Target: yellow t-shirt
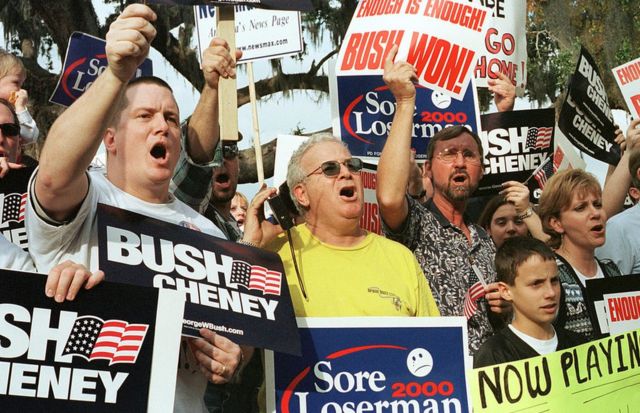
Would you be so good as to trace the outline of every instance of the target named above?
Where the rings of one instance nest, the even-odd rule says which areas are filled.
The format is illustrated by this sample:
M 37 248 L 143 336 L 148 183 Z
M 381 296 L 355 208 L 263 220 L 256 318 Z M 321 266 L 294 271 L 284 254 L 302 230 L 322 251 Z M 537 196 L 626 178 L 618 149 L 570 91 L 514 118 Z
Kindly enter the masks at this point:
M 313 236 L 305 224 L 290 229 L 301 278 L 307 294 L 307 300 L 303 297 L 295 271 L 286 235 L 281 234 L 265 248 L 279 254 L 283 262 L 296 317 L 387 316 L 440 316 L 439 312 L 427 282 L 413 254 L 406 248 L 400 244 L 370 232 L 361 243 L 353 247 L 337 247 L 321 242 Z

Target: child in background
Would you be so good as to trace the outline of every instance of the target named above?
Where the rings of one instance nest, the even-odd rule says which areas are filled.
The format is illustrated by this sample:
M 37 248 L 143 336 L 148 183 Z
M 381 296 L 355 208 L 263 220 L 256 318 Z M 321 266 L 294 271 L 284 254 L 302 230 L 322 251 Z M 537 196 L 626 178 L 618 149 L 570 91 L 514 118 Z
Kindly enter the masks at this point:
M 21 60 L 14 55 L 4 50 L 0 49 L 0 97 L 7 100 L 14 105 L 20 125 L 20 131 L 21 145 L 25 145 L 37 140 L 39 133 L 37 126 L 27 109 L 28 99 L 28 92 L 21 87 L 26 79 L 27 72 Z
M 553 323 L 560 308 L 561 289 L 555 255 L 542 241 L 526 236 L 507 238 L 497 252 L 495 259 L 498 283 L 502 298 L 512 304 L 513 312 L 513 320 L 508 326 L 487 340 L 480 348 L 474 359 L 474 368 L 483 367 L 542 355 L 582 344 L 585 340 L 581 335 L 562 329 L 554 329 Z
M 230 212 L 232 216 L 237 220 L 238 226 L 241 231 L 244 231 L 244 223 L 246 218 L 246 214 L 248 207 L 248 200 L 245 195 L 240 192 L 236 192 L 231 202 L 230 208 Z

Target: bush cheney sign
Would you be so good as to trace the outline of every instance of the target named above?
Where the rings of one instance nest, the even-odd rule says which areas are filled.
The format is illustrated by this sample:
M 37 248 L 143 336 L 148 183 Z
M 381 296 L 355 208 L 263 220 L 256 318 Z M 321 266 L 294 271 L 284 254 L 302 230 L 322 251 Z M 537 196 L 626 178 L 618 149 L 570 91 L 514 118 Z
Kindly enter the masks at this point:
M 0 334 L 2 341 L 0 348 L 0 403 L 5 411 L 94 412 L 147 411 L 172 411 L 177 367 L 182 296 L 170 291 L 160 292 L 145 288 L 118 284 L 104 283 L 89 291 L 82 291 L 75 301 L 59 304 L 44 295 L 45 275 L 2 271 L 0 294 Z
M 281 260 L 276 254 L 234 243 L 193 230 L 113 207 L 100 204 L 98 210 L 100 268 L 105 271 L 107 279 L 119 282 L 180 291 L 186 294 L 185 315 L 183 325 L 183 335 L 199 336 L 198 330 L 203 327 L 216 331 L 238 343 L 295 353 L 299 352 L 299 344 L 289 292 Z

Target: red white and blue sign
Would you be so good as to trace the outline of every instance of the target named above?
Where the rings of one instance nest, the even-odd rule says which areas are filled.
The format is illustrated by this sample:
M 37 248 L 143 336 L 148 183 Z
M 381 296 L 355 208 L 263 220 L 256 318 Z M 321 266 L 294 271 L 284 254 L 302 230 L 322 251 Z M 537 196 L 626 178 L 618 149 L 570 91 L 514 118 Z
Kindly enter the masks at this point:
M 370 317 L 346 318 L 297 318 L 302 345 L 302 357 L 269 352 L 265 352 L 266 372 L 267 408 L 268 413 L 344 413 L 367 412 L 470 412 L 470 403 L 464 369 L 468 367 L 466 321 L 463 317 L 428 317 L 412 318 Z
M 295 354 L 299 354 L 299 343 L 292 304 L 282 262 L 277 254 L 218 238 L 190 228 L 172 224 L 150 217 L 99 203 L 98 211 L 99 268 L 103 270 L 108 281 L 179 291 L 186 295 L 182 335 L 198 337 L 200 328 L 207 328 L 237 343 Z
M 68 107 L 86 91 L 96 79 L 106 68 L 108 64 L 105 49 L 106 42 L 102 39 L 80 32 L 73 32 L 70 37 L 64 64 L 58 83 L 50 101 Z M 152 62 L 148 57 L 137 69 L 134 78 L 153 75 Z
M 346 143 L 353 156 L 366 157 L 379 157 L 389 134 L 395 110 L 395 99 L 380 76 L 337 76 L 339 129 L 333 132 Z M 417 86 L 416 106 L 413 121 L 412 146 L 416 151 L 416 159 L 426 159 L 426 148 L 431 137 L 446 126 L 457 125 L 465 125 L 478 134 L 480 130 L 480 120 L 475 87 L 468 87 L 463 100 L 457 100 L 445 93 Z
M 75 300 L 58 303 L 44 295 L 46 275 L 5 270 L 0 271 L 0 411 L 7 412 L 83 413 L 88 412 L 172 412 L 179 355 L 180 331 L 184 298 L 181 294 L 135 286 L 104 282 L 89 291 L 82 290 Z

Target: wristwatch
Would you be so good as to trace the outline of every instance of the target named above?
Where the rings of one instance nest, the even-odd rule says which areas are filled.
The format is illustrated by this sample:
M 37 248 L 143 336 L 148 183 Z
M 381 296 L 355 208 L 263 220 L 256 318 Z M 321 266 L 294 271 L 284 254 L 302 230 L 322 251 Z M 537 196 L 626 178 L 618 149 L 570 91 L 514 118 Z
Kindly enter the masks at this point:
M 523 220 L 532 216 L 534 211 L 533 210 L 531 206 L 529 206 L 523 213 L 518 215 L 519 220 Z

